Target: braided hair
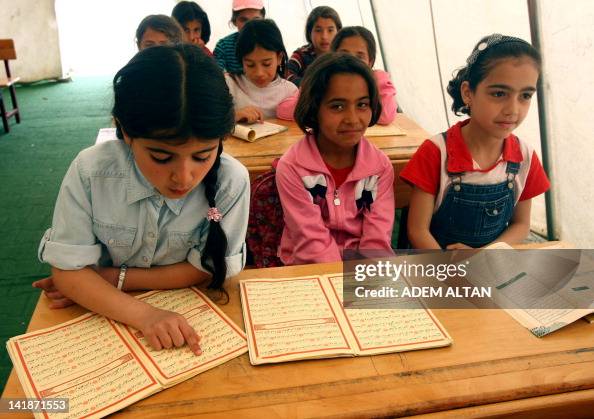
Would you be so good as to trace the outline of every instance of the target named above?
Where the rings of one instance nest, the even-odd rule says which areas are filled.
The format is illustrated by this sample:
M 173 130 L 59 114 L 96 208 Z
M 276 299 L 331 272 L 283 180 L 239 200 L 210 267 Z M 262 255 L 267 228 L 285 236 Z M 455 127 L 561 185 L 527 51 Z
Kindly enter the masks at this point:
M 201 48 L 187 43 L 173 46 L 159 46 L 148 48 L 136 54 L 114 77 L 114 105 L 112 111 L 116 124 L 117 137 L 123 139 L 122 129 L 130 138 L 144 138 L 179 144 L 192 138 L 220 139 L 215 162 L 203 180 L 205 195 L 210 207 L 216 207 L 215 201 L 220 160 L 223 149 L 222 141 L 234 128 L 233 98 L 230 94 L 221 69 L 212 58 L 206 56 Z M 201 260 L 204 267 L 212 273 L 210 289 L 221 289 L 226 276 L 225 256 L 227 249 L 227 238 L 219 223 L 210 221 L 208 236 Z

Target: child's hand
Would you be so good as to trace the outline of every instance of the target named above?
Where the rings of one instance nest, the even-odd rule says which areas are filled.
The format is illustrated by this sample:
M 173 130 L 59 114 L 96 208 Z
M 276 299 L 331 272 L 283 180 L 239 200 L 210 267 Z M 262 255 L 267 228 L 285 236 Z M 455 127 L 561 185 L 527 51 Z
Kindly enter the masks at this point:
M 55 287 L 52 276 L 33 282 L 32 285 L 35 288 L 42 289 L 46 296 L 50 301 L 50 308 L 53 309 L 65 308 L 76 303 L 66 297 L 59 291 Z
M 469 249 L 473 249 L 473 248 L 462 243 L 456 243 L 448 245 L 446 247 L 447 250 Z
M 200 355 L 202 351 L 199 344 L 200 338 L 194 329 L 190 326 L 185 318 L 181 315 L 177 313 L 152 307 L 151 307 L 148 315 L 143 319 L 143 323 L 139 329 L 143 334 L 147 341 L 153 349 L 158 350 L 165 348 L 180 347 L 187 343 L 191 351 L 196 355 Z
M 238 110 L 236 113 L 236 122 L 245 122 L 250 123 L 259 122 L 263 122 L 264 116 L 262 110 L 254 106 L 248 106 Z

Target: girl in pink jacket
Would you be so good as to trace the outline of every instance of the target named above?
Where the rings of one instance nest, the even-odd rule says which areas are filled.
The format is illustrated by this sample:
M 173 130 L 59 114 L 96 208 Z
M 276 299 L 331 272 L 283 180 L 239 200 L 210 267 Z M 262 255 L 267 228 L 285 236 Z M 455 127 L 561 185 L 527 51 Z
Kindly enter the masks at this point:
M 329 53 L 318 58 L 310 67 L 301 84 L 301 93 L 295 111 L 295 121 L 306 134 L 304 138 L 289 149 L 277 165 L 276 180 L 283 209 L 285 222 L 279 252 L 282 262 L 287 265 L 334 261 L 340 261 L 342 249 L 391 251 L 390 241 L 394 218 L 395 204 L 393 194 L 394 171 L 389 159 L 363 136 L 367 127 L 376 123 L 382 111 L 374 75 L 367 65 L 351 55 L 343 53 Z
M 331 45 L 331 50 L 350 54 L 358 58 L 371 68 L 373 67 L 376 56 L 376 43 L 373 34 L 367 29 L 361 26 L 349 26 L 341 29 L 334 38 Z M 381 70 L 372 70 L 375 77 L 382 109 L 377 124 L 382 125 L 388 125 L 394 121 L 397 112 L 396 91 L 388 72 Z M 294 112 L 299 96 L 299 92 L 296 93 L 280 102 L 277 108 L 277 117 L 281 119 L 290 120 L 294 119 Z

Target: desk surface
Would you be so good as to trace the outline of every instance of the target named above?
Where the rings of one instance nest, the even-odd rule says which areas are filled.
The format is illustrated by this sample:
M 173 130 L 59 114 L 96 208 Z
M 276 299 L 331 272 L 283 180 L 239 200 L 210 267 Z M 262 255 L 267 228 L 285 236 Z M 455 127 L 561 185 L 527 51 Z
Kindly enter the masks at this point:
M 227 138 L 224 144 L 225 151 L 243 163 L 250 171 L 259 169 L 264 170 L 270 167 L 273 160 L 279 157 L 305 135 L 293 121 L 270 120 L 275 123 L 287 126 L 287 131 L 257 140 L 256 142 L 250 143 L 231 136 Z M 394 123 L 407 132 L 404 136 L 396 136 L 368 137 L 370 141 L 387 154 L 392 162 L 400 160 L 409 160 L 421 143 L 430 136 L 429 134 L 412 120 L 400 112 L 396 117 Z
M 516 417 L 530 417 L 557 414 L 561 417 L 588 417 L 594 408 L 594 325 L 580 320 L 544 338 L 537 338 L 501 310 L 443 310 L 433 310 L 455 341 L 450 347 L 366 357 L 313 360 L 253 367 L 249 362 L 247 354 L 137 403 L 116 414 L 144 418 L 186 415 L 216 417 L 287 417 L 336 416 L 343 417 L 421 415 L 432 417 L 435 412 L 441 412 L 440 417 L 478 416 L 513 413 Z M 282 277 L 341 271 L 341 263 L 305 266 L 246 270 L 227 284 L 231 300 L 222 309 L 238 324 L 243 325 L 238 293 L 238 279 Z M 48 307 L 46 298 L 41 296 L 28 329 L 32 331 L 72 319 L 85 311 L 79 307 L 51 311 Z M 2 397 L 25 397 L 14 371 L 13 370 Z

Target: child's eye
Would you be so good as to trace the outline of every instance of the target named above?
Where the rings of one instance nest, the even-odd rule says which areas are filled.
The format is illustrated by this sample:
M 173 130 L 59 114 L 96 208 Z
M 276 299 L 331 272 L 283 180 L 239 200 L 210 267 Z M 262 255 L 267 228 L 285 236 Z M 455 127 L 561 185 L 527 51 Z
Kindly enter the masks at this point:
M 531 100 L 531 99 L 533 95 L 533 93 L 523 93 L 522 96 L 523 99 L 526 100 Z
M 171 156 L 163 158 L 164 157 L 160 157 L 153 155 L 151 155 L 152 160 L 159 164 L 165 164 L 171 160 Z
M 358 105 L 359 108 L 362 109 L 367 109 L 369 107 L 369 103 L 367 102 L 360 102 Z
M 344 109 L 344 105 L 342 104 L 333 104 L 330 106 L 332 110 L 335 110 L 340 111 Z
M 197 162 L 205 162 L 210 159 L 210 155 L 203 157 L 193 156 L 193 160 Z
M 503 97 L 505 96 L 505 92 L 503 91 L 495 91 L 491 93 L 492 96 L 498 98 Z

